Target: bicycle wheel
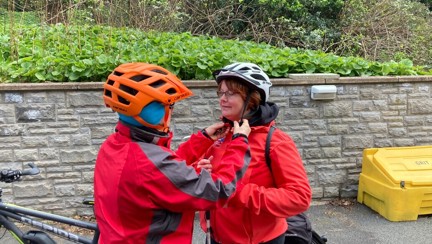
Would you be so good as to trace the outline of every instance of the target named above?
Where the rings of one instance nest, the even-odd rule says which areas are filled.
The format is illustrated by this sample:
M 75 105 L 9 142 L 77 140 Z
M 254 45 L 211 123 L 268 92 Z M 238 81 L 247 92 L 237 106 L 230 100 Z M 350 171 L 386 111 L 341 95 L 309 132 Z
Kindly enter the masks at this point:
M 313 230 L 312 231 L 312 244 L 326 244 L 327 240 L 327 238 L 321 236 L 316 232 Z

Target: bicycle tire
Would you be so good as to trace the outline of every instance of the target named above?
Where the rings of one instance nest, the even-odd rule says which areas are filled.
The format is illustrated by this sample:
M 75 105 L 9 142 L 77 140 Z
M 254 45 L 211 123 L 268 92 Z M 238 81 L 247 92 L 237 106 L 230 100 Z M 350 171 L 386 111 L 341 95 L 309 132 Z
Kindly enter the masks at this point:
M 312 230 L 312 240 L 311 244 L 326 244 L 327 242 L 327 238 L 324 237 L 319 235 L 316 231 Z

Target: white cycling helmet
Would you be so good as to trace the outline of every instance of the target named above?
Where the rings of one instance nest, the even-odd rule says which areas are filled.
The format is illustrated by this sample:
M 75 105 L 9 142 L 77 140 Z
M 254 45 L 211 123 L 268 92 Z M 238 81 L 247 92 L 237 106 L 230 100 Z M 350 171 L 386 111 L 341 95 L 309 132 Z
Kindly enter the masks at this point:
M 239 62 L 228 65 L 221 69 L 214 71 L 213 74 L 218 85 L 223 79 L 230 78 L 240 78 L 240 80 L 245 81 L 247 85 L 253 89 L 256 89 L 260 94 L 263 102 L 267 102 L 269 95 L 269 89 L 272 85 L 269 78 L 265 72 L 257 65 L 252 63 Z

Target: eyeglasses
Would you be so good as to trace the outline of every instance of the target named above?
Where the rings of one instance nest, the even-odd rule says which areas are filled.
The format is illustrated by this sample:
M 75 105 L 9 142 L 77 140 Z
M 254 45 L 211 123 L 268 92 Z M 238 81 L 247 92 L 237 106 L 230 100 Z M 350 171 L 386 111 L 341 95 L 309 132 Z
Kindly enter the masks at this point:
M 223 97 L 221 96 L 225 95 L 226 98 L 229 99 L 235 95 L 239 93 L 238 92 L 226 91 L 225 92 L 221 91 L 218 91 L 216 92 L 218 97 L 221 98 Z

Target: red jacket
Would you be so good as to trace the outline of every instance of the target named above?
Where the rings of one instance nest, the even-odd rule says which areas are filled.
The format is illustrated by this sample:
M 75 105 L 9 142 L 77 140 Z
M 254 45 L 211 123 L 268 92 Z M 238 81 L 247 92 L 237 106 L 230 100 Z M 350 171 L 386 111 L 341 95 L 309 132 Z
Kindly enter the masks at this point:
M 307 210 L 311 202 L 311 188 L 301 158 L 293 141 L 286 133 L 278 129 L 274 131 L 271 141 L 270 153 L 272 170 L 271 173 L 265 161 L 265 144 L 269 128 L 272 123 L 262 126 L 254 126 L 248 138 L 252 157 L 250 164 L 242 181 L 243 186 L 228 203 L 228 207 L 210 211 L 211 229 L 215 240 L 224 244 L 239 243 L 243 244 L 264 242 L 274 239 L 287 230 L 286 217 L 295 215 Z M 212 164 L 219 162 L 224 151 L 230 148 L 230 134 L 225 141 L 217 143 L 205 154 L 213 156 Z M 203 214 L 201 214 L 201 225 L 204 231 L 206 230 Z
M 144 142 L 139 130 L 130 128 L 122 123 L 117 123 L 116 132 L 109 136 L 102 145 L 97 157 L 94 175 L 95 215 L 101 234 L 99 243 L 191 243 L 194 217 L 196 210 L 203 210 L 213 207 L 220 207 L 224 205 L 230 196 L 234 193 L 237 181 L 242 177 L 250 161 L 249 147 L 246 139 L 242 138 L 234 139 L 223 158 L 223 166 L 219 170 L 213 169 L 212 174 L 205 170 L 200 172 L 191 166 L 187 166 L 187 162 L 195 162 L 214 142 L 199 133 L 192 135 L 190 139 L 179 147 L 177 153 L 172 151 L 165 146 Z M 170 137 L 164 144 L 169 145 Z

